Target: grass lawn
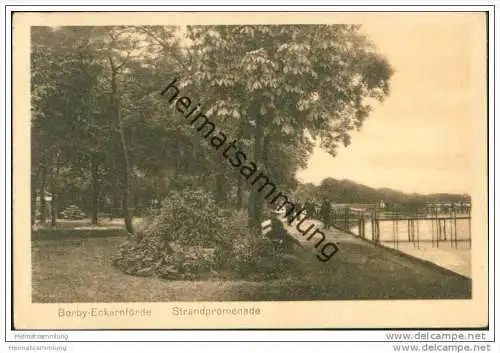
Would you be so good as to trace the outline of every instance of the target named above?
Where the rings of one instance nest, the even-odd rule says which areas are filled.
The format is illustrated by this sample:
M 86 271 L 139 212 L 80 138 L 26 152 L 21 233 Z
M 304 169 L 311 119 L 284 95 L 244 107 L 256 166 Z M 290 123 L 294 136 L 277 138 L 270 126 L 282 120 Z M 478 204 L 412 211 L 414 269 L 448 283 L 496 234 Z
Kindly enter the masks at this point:
M 471 280 L 449 273 L 445 273 L 398 255 L 391 254 L 379 248 L 357 243 L 342 243 L 341 250 L 329 262 L 321 263 L 309 249 L 303 249 L 297 256 L 304 262 L 296 264 L 296 275 L 288 279 L 260 282 L 219 280 L 197 281 L 175 281 L 126 275 L 112 266 L 112 259 L 117 253 L 118 246 L 125 236 L 101 237 L 87 237 L 83 236 L 32 241 L 32 268 L 33 302 L 55 303 L 70 302 L 155 302 L 178 301 L 231 301 L 280 300 L 343 300 L 366 299 L 434 299 L 471 298 Z

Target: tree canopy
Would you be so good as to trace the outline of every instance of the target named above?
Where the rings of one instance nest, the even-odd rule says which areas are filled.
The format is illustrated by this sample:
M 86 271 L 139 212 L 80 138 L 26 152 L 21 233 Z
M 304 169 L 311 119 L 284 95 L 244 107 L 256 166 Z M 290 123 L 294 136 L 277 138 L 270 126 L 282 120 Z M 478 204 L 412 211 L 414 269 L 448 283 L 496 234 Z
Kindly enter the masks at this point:
M 285 191 L 292 192 L 298 185 L 294 172 L 305 166 L 316 144 L 334 156 L 338 145 L 349 145 L 351 131 L 361 128 L 375 101 L 382 101 L 389 93 L 389 82 L 393 72 L 389 63 L 377 50 L 357 25 L 218 25 L 177 27 L 172 26 L 32 27 L 32 83 L 32 162 L 33 204 L 39 191 L 48 190 L 54 195 L 53 222 L 59 210 L 68 204 L 76 204 L 97 222 L 99 212 L 124 218 L 128 232 L 133 233 L 131 218 L 142 213 L 168 194 L 169 190 L 190 187 L 200 188 L 211 194 L 220 208 L 247 208 L 251 228 L 259 224 L 264 205 L 263 196 L 217 155 L 206 150 L 196 132 L 180 122 L 160 93 L 173 77 L 181 78 L 183 88 L 202 103 L 208 115 L 244 149 L 273 182 Z

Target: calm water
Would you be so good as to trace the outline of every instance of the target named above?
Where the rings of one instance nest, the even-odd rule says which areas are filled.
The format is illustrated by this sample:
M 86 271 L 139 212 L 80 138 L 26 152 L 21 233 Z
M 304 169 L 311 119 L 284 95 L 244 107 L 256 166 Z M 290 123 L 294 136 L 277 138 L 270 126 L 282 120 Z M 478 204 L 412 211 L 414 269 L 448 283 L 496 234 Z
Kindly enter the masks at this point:
M 436 242 L 432 243 L 433 235 L 436 240 L 436 229 L 433 230 L 432 220 L 418 220 L 419 242 L 408 242 L 408 221 L 398 221 L 398 225 L 397 234 L 393 228 L 393 221 L 380 221 L 380 240 L 383 245 L 388 247 L 395 248 L 410 255 L 421 258 L 468 277 L 471 277 L 471 246 L 469 241 L 459 241 L 470 239 L 469 226 L 469 219 L 462 220 L 456 220 L 456 234 L 458 241 L 456 246 L 450 243 L 450 229 L 451 221 L 446 221 L 446 230 L 447 240 L 445 240 L 443 235 L 438 245 Z M 365 224 L 365 237 L 370 240 L 372 239 L 371 223 L 367 220 Z M 351 232 L 358 234 L 359 230 L 357 224 L 350 227 Z M 415 221 L 415 232 L 417 231 L 417 221 Z M 415 240 L 417 240 L 417 236 L 415 233 Z

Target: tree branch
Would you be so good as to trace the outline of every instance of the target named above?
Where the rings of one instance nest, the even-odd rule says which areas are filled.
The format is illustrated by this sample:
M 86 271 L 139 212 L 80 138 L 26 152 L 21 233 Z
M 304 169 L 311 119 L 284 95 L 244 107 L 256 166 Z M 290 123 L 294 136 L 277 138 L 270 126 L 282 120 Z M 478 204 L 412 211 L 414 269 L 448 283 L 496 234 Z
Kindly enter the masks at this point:
M 140 27 L 142 31 L 153 39 L 166 51 L 168 51 L 177 62 L 179 64 L 187 71 L 191 71 L 189 69 L 183 62 L 175 53 L 169 45 L 159 38 L 153 33 L 145 27 L 143 26 L 144 27 Z

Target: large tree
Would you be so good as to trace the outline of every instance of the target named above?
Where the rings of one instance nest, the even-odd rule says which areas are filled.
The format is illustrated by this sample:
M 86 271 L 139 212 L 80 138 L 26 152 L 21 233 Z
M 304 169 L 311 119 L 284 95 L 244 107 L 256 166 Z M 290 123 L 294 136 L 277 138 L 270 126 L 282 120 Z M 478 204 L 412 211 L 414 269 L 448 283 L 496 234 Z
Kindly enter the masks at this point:
M 381 100 L 389 93 L 389 80 L 393 72 L 387 60 L 376 52 L 374 47 L 360 31 L 360 26 L 350 25 L 284 25 L 278 26 L 251 25 L 247 26 L 188 26 L 188 37 L 197 56 L 189 81 L 198 81 L 197 85 L 209 93 L 216 106 L 225 110 L 217 112 L 220 119 L 231 117 L 233 124 L 244 126 L 252 141 L 253 160 L 266 172 L 270 167 L 265 152 L 269 147 L 268 141 L 285 144 L 289 150 L 303 151 L 299 146 L 309 146 L 318 141 L 323 149 L 334 156 L 338 144 L 349 145 L 351 131 L 360 127 L 370 111 L 369 98 Z M 254 187 L 248 209 L 251 227 L 257 228 L 260 223 L 264 197 Z M 292 164 L 291 171 L 297 166 Z

